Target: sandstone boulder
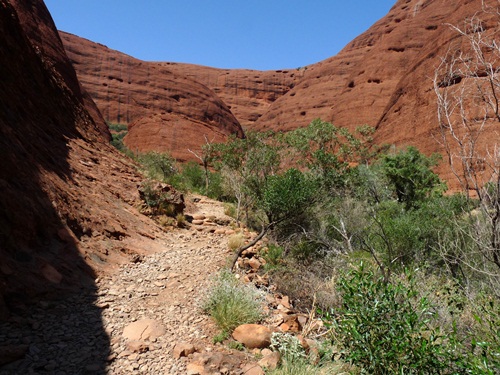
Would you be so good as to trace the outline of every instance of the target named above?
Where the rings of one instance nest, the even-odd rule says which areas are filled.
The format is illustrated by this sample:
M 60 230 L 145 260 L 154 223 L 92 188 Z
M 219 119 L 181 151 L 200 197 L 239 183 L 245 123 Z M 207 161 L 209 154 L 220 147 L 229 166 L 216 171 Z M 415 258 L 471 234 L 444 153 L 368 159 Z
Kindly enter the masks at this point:
M 193 344 L 185 343 L 177 343 L 174 347 L 173 352 L 173 354 L 172 352 L 174 358 L 178 359 L 182 357 L 186 357 L 191 354 L 193 354 L 196 350 L 196 349 Z
M 256 324 L 244 324 L 239 326 L 233 331 L 232 335 L 235 340 L 241 343 L 246 347 L 250 349 L 257 348 L 265 348 L 269 346 L 271 342 L 271 336 L 272 332 L 269 328 L 262 325 Z

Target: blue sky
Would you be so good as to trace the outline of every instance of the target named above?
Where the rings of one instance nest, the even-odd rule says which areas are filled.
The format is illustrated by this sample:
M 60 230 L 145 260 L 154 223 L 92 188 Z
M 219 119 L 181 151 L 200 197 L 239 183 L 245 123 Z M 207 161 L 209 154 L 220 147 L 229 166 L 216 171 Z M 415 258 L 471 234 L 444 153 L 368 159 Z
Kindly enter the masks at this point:
M 118 0 L 44 0 L 59 29 L 98 42 L 142 60 L 155 61 L 185 62 L 221 68 L 244 68 L 266 70 L 302 67 L 323 60 L 336 54 L 347 44 L 381 18 L 386 15 L 397 0 L 312 0 L 308 1 L 286 0 L 150 0 L 146 1 Z

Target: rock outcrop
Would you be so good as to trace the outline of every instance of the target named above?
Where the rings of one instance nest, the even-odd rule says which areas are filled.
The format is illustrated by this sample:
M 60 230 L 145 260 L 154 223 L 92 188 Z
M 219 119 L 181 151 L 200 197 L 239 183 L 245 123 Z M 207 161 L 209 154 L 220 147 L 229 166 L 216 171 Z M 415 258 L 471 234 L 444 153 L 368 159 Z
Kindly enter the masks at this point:
M 0 0 L 0 190 L 0 309 L 5 317 L 7 308 L 17 310 L 32 296 L 42 293 L 60 294 L 60 290 L 72 286 L 92 286 L 96 271 L 130 259 L 131 255 L 142 250 L 136 243 L 139 238 L 151 241 L 159 231 L 152 222 L 138 213 L 133 206 L 140 200 L 137 188 L 141 178 L 135 171 L 135 167 L 109 144 L 109 133 L 104 121 L 89 96 L 81 89 L 74 70 L 66 55 L 57 31 L 49 13 L 42 1 Z
M 200 82 L 211 89 L 226 103 L 240 123 L 244 128 L 251 129 L 253 124 L 266 112 L 275 101 L 290 91 L 301 79 L 304 73 L 304 69 L 287 69 L 271 71 L 262 71 L 239 69 L 219 69 L 197 65 L 176 63 L 164 63 L 169 69 L 180 75 L 185 75 Z
M 205 140 L 223 141 L 230 133 L 242 138 L 244 131 L 228 107 L 210 88 L 186 75 L 177 74 L 161 63 L 144 62 L 96 43 L 65 33 L 61 33 L 65 48 L 77 71 L 80 81 L 89 92 L 106 120 L 112 123 L 129 124 L 129 132 L 123 141 L 133 151 L 145 152 L 154 150 L 171 152 L 174 157 L 182 160 L 193 159 L 193 155 L 189 153 L 188 149 L 198 150 Z
M 399 0 L 385 17 L 374 24 L 371 28 L 348 44 L 338 55 L 308 67 L 301 81 L 291 90 L 272 104 L 268 110 L 254 125 L 254 129 L 261 130 L 271 129 L 284 131 L 306 126 L 312 119 L 319 118 L 350 129 L 366 124 L 376 128 L 375 139 L 380 144 L 414 145 L 427 154 L 443 151 L 435 135 L 438 129 L 437 110 L 437 100 L 433 86 L 434 73 L 442 58 L 447 54 L 452 43 L 457 43 L 457 34 L 449 25 L 462 25 L 465 19 L 481 12 L 481 1 L 446 2 L 435 0 Z M 455 183 L 449 170 L 444 162 L 440 168 L 441 176 Z M 491 134 L 484 137 L 492 139 Z

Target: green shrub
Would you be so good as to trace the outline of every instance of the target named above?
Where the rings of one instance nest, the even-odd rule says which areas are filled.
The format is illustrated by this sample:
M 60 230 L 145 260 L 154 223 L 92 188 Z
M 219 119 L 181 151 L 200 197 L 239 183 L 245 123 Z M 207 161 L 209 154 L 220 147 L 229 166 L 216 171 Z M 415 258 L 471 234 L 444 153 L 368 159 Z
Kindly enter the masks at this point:
M 200 165 L 194 162 L 189 162 L 183 165 L 180 173 L 184 182 L 184 184 L 188 190 L 202 194 L 205 194 L 205 175 L 203 170 Z
M 298 170 L 293 168 L 288 170 L 283 175 L 275 175 L 268 178 L 263 195 L 262 203 L 262 208 L 268 217 L 270 222 L 277 220 L 291 219 L 296 216 L 300 215 L 311 201 L 315 192 L 315 186 L 313 181 L 307 178 L 307 176 Z
M 453 354 L 440 330 L 433 328 L 432 323 L 434 317 L 433 311 L 426 298 L 417 298 L 417 293 L 414 287 L 414 281 L 410 273 L 406 274 L 404 279 L 388 282 L 382 277 L 378 277 L 362 263 L 357 269 L 340 278 L 338 284 L 343 300 L 343 307 L 338 313 L 326 314 L 325 323 L 332 327 L 340 344 L 344 346 L 347 360 L 360 367 L 364 373 L 375 374 L 435 374 L 452 373 Z
M 113 123 L 108 122 L 107 124 L 110 130 L 112 130 L 119 133 L 122 132 L 126 131 L 128 130 L 128 126 L 127 124 Z
M 286 333 L 274 332 L 271 337 L 271 344 L 270 349 L 279 352 L 281 357 L 281 363 L 279 367 L 267 373 L 275 375 L 298 375 L 345 374 L 353 368 L 342 362 L 333 363 L 329 361 L 322 360 L 317 356 L 308 355 L 296 336 Z
M 305 351 L 297 337 L 291 334 L 278 332 L 274 332 L 271 336 L 271 342 L 270 349 L 279 352 L 283 361 L 292 362 L 306 360 L 307 356 Z
M 169 155 L 165 153 L 150 152 L 143 154 L 139 155 L 138 160 L 145 170 L 145 171 L 149 178 L 157 179 L 162 181 L 167 182 L 169 178 L 177 173 L 176 163 L 174 158 Z
M 410 146 L 405 150 L 393 155 L 386 155 L 382 161 L 382 168 L 388 179 L 393 186 L 398 201 L 404 204 L 407 209 L 416 207 L 429 196 L 440 196 L 446 189 L 446 185 L 440 180 L 439 176 L 430 169 L 437 165 L 440 155 L 436 153 L 429 158 L 419 152 L 417 148 Z
M 233 274 L 228 271 L 224 271 L 219 274 L 210 290 L 208 291 L 208 295 L 202 307 L 205 312 L 211 315 L 220 329 L 224 332 L 228 333 L 241 324 L 254 323 L 258 321 L 263 317 L 262 304 L 262 299 L 256 290 L 249 286 L 244 285 L 239 282 Z
M 263 251 L 261 255 L 266 262 L 264 269 L 268 271 L 272 269 L 275 269 L 279 267 L 283 264 L 284 251 L 283 247 L 279 246 L 275 244 L 268 244 L 267 251 Z
M 146 180 L 141 183 L 139 191 L 141 197 L 145 203 L 151 210 L 154 215 L 165 215 L 171 217 L 175 217 L 178 213 L 174 204 L 170 203 L 172 197 L 170 193 L 161 191 L 156 183 L 151 180 Z
M 480 303 L 474 316 L 477 323 L 476 331 L 472 339 L 471 348 L 468 352 L 466 362 L 463 367 L 467 368 L 469 373 L 491 375 L 500 373 L 500 304 L 498 300 L 491 297 L 487 297 L 481 296 Z

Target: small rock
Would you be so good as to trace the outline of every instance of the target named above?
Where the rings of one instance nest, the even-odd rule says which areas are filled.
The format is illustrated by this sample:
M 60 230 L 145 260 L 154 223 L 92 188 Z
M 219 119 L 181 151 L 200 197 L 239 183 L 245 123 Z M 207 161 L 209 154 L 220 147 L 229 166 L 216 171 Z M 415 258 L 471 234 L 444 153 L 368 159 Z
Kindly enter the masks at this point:
M 256 258 L 252 257 L 248 262 L 249 266 L 253 269 L 256 270 L 260 268 L 261 266 L 261 264 Z
M 196 363 L 189 363 L 186 367 L 186 371 L 187 375 L 200 375 L 205 373 L 204 368 L 205 367 L 201 365 Z
M 2 345 L 0 348 L 0 366 L 23 358 L 26 354 L 28 350 L 28 345 Z
M 152 340 L 160 337 L 165 334 L 165 329 L 162 324 L 158 321 L 151 319 L 143 319 L 130 324 L 124 328 L 122 336 L 131 341 L 136 340 L 141 341 L 148 340 Z
M 127 342 L 126 346 L 128 350 L 134 353 L 143 353 L 149 350 L 149 346 L 145 343 L 141 341 L 136 340 L 132 340 Z
M 264 355 L 263 353 L 263 358 L 257 363 L 262 367 L 271 370 L 272 370 L 276 369 L 280 361 L 281 357 L 279 353 L 280 352 L 271 352 Z
M 62 281 L 63 277 L 53 266 L 47 263 L 43 267 L 42 265 L 41 271 L 42 275 L 49 281 L 55 284 L 59 284 Z
M 196 350 L 196 349 L 192 344 L 186 343 L 178 343 L 174 346 L 173 353 L 173 357 L 177 359 L 181 358 L 182 357 L 186 357 L 191 354 L 193 354 Z
M 263 375 L 265 374 L 263 370 L 258 364 L 254 363 L 249 363 L 243 367 L 242 371 L 244 375 Z

